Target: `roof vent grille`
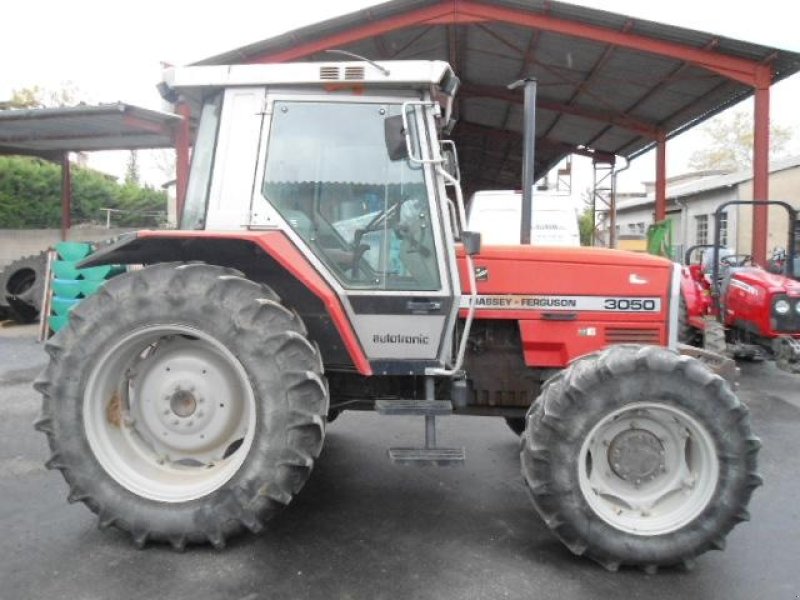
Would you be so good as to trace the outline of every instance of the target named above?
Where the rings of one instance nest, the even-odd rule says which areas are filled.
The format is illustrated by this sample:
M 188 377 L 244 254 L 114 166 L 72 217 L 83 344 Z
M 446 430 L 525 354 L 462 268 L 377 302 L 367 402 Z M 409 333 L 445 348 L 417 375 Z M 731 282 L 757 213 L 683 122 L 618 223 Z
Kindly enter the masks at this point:
M 345 68 L 345 80 L 363 80 L 365 76 L 365 70 L 363 66 L 349 66 Z
M 322 66 L 319 71 L 319 75 L 321 80 L 339 80 L 340 76 L 339 71 L 339 67 L 335 66 Z

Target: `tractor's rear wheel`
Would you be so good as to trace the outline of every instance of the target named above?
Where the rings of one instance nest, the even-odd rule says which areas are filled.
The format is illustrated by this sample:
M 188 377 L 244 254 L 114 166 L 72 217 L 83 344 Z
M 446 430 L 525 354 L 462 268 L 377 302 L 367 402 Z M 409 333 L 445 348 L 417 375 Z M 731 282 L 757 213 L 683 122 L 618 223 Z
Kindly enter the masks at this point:
M 619 346 L 580 359 L 547 383 L 541 396 L 530 410 L 522 453 L 522 469 L 537 510 L 554 533 L 576 554 L 586 555 L 613 571 L 621 565 L 635 565 L 652 572 L 660 566 L 682 564 L 690 567 L 695 557 L 712 548 L 722 549 L 725 537 L 735 524 L 749 517 L 746 508 L 753 490 L 761 481 L 756 472 L 756 455 L 761 443 L 751 433 L 748 412 L 723 380 L 694 359 L 657 347 Z
M 129 532 L 140 547 L 149 540 L 168 542 L 180 550 L 188 543 L 210 543 L 217 547 L 244 528 L 255 532 L 300 490 L 322 448 L 328 400 L 318 349 L 307 340 L 303 322 L 268 287 L 246 280 L 237 271 L 200 264 L 161 264 L 111 279 L 99 293 L 81 302 L 71 314 L 69 325 L 46 345 L 51 361 L 36 386 L 43 395 L 43 413 L 36 426 L 47 435 L 52 454 L 46 466 L 60 470 L 69 485 L 69 501 L 82 501 L 98 515 L 100 526 L 114 525 Z

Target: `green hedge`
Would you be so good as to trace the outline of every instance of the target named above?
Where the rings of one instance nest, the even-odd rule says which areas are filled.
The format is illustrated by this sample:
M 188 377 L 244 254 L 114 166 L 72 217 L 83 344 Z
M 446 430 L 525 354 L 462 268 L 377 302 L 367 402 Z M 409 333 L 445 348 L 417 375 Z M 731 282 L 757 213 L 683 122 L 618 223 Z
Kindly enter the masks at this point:
M 15 156 L 0 156 L 0 228 L 50 228 L 60 226 L 61 212 L 61 171 L 59 165 L 40 159 Z M 105 223 L 105 214 L 100 208 L 110 208 L 123 210 L 138 214 L 112 214 L 113 226 L 152 227 L 160 225 L 164 218 L 144 215 L 140 213 L 166 212 L 167 197 L 165 192 L 148 186 L 142 187 L 132 184 L 121 184 L 105 175 L 92 170 L 72 166 L 72 224 L 87 223 Z

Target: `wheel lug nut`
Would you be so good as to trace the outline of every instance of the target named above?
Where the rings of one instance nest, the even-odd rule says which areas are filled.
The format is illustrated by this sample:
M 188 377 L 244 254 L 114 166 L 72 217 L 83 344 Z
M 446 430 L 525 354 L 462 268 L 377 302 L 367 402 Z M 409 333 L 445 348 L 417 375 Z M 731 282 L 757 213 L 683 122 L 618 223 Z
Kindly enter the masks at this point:
M 178 419 L 174 419 L 173 421 L 173 425 L 177 425 L 179 424 L 179 420 Z

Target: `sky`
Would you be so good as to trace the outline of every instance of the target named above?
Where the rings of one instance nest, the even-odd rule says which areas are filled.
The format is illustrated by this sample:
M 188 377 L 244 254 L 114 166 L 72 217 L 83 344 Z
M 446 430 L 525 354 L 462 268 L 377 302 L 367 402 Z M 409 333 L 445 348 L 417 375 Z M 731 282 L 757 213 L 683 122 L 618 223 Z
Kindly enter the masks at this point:
M 3 7 L 4 32 L 0 39 L 0 102 L 10 97 L 12 90 L 37 85 L 45 88 L 78 87 L 80 98 L 90 103 L 122 101 L 156 109 L 165 108 L 155 89 L 163 63 L 183 65 L 297 28 L 378 3 L 368 0 L 298 0 L 288 3 L 227 0 L 222 4 L 209 4 L 176 0 L 140 0 L 135 3 L 89 0 L 40 0 L 36 2 L 7 2 Z M 572 3 L 694 29 L 743 40 L 800 52 L 800 43 L 795 16 L 796 3 L 785 0 L 761 0 L 757 5 L 717 0 L 672 0 L 668 2 L 650 2 L 642 0 L 572 0 Z M 788 151 L 800 154 L 800 74 L 773 86 L 771 101 L 773 122 L 797 130 Z M 684 134 L 668 144 L 668 175 L 679 174 L 686 169 L 688 157 L 705 139 L 697 131 Z M 620 190 L 639 190 L 641 181 L 654 179 L 654 157 L 644 154 L 620 178 Z M 125 171 L 125 153 L 95 153 L 89 160 L 93 166 L 120 176 Z M 158 185 L 164 180 L 163 170 L 157 169 L 158 157 L 144 155 L 139 160 L 144 179 Z M 587 161 L 576 161 L 573 189 L 585 189 L 590 183 Z

